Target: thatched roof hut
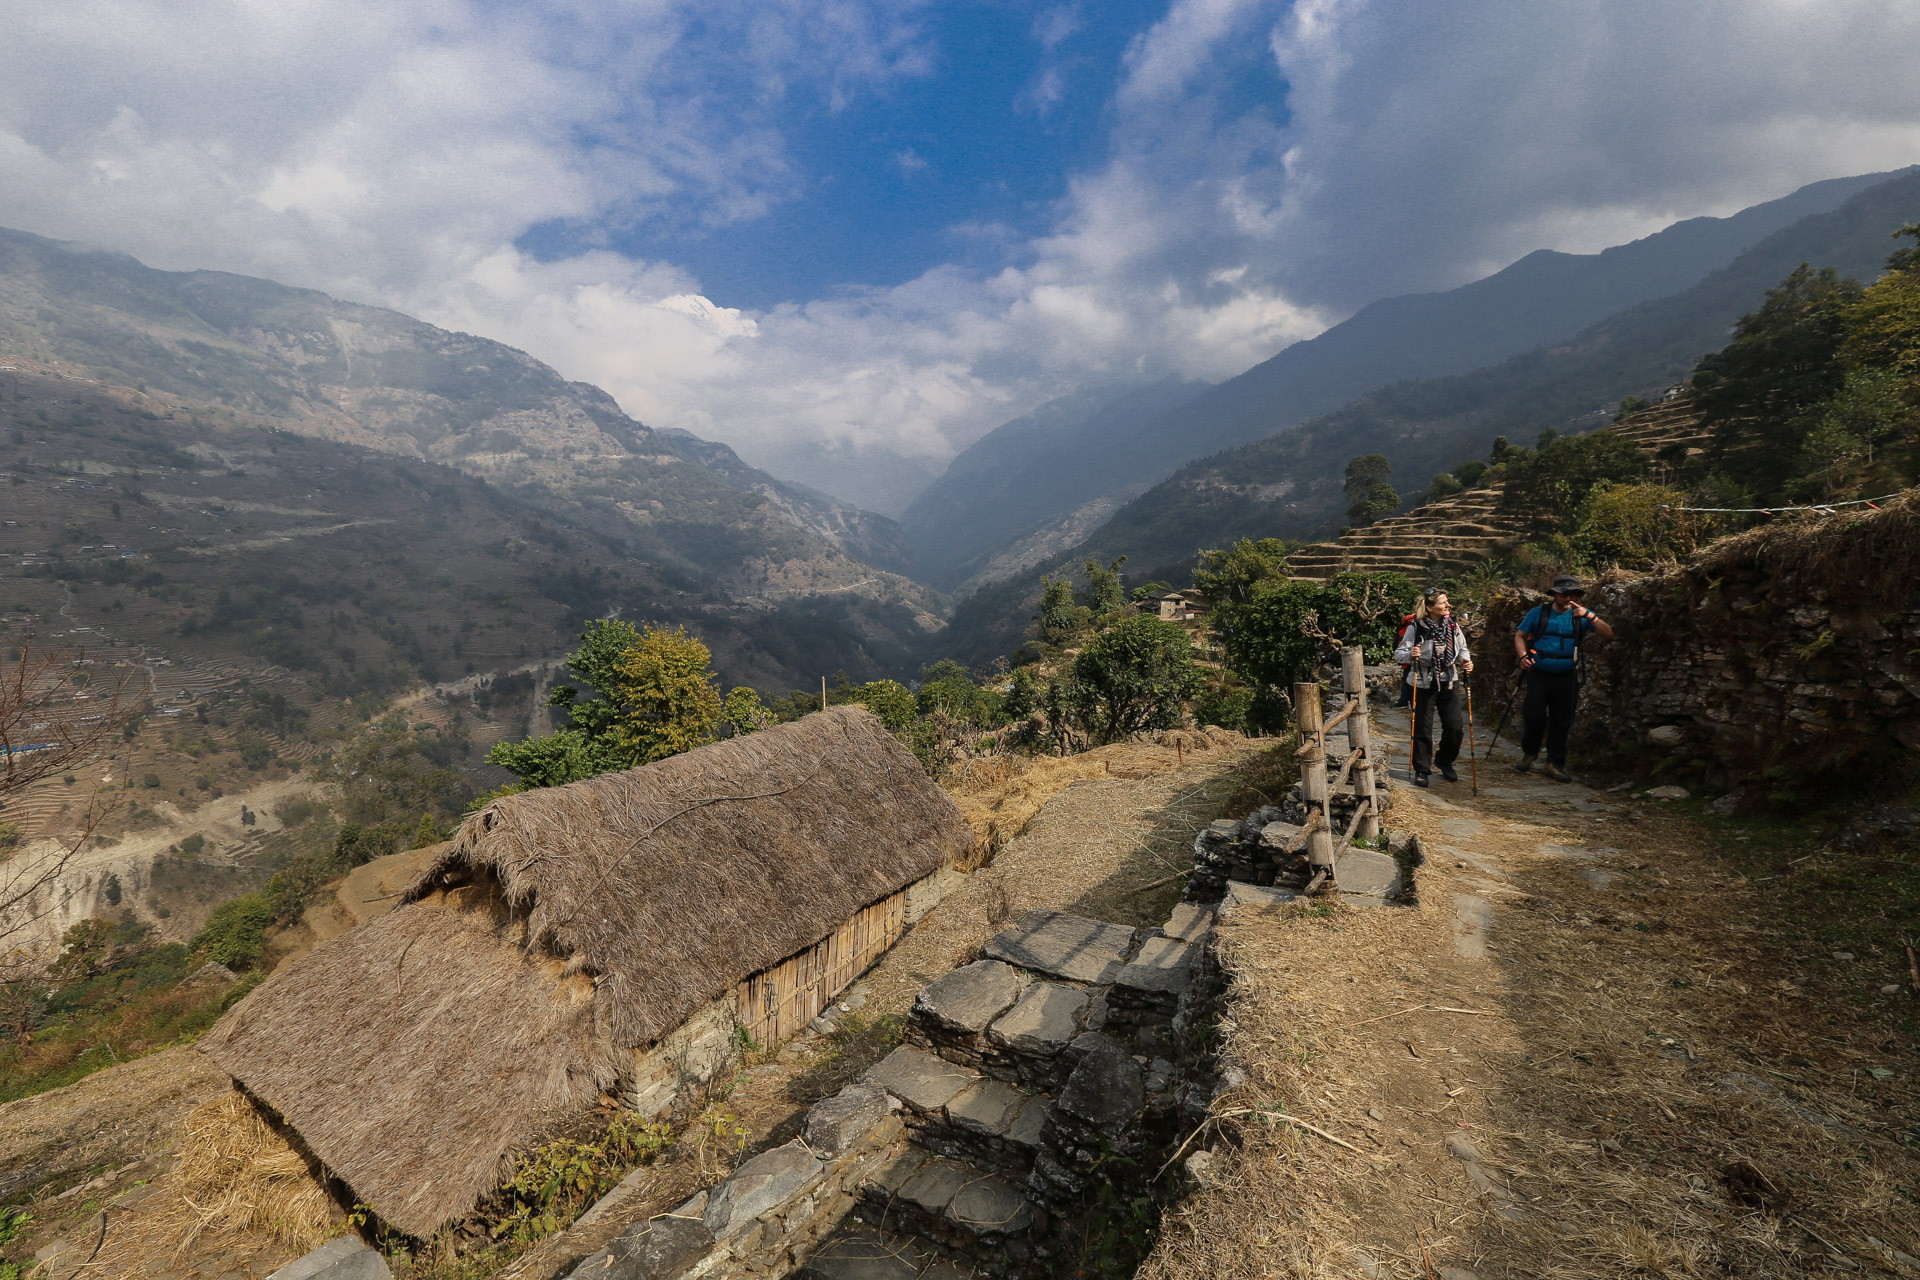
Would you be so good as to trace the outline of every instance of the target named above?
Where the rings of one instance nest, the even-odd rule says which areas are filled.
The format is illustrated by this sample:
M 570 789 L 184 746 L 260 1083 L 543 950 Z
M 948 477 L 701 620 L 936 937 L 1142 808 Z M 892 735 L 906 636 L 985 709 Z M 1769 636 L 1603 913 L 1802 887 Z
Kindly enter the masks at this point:
M 513 1158 L 616 1081 L 631 1051 L 652 1044 L 747 979 L 820 942 L 867 908 L 937 871 L 972 843 L 968 824 L 895 738 L 861 707 L 843 707 L 626 772 L 504 798 L 468 818 L 446 851 L 406 891 L 403 905 L 283 967 L 215 1027 L 202 1047 L 251 1094 L 289 1123 L 313 1152 L 388 1223 L 422 1237 L 469 1211 Z

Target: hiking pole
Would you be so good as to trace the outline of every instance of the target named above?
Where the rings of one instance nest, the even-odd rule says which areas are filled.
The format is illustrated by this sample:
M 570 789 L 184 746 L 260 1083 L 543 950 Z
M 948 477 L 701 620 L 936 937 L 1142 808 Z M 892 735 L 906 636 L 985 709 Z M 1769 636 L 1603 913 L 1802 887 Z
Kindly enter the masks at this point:
M 1500 735 L 1508 723 L 1519 691 L 1524 680 L 1524 671 L 1516 673 L 1516 679 L 1510 693 L 1502 716 L 1495 729 L 1486 758 L 1490 760 Z
M 1475 735 L 1471 676 L 1465 678 L 1469 745 L 1469 753 L 1472 794 L 1477 798 L 1477 748 L 1475 744 Z

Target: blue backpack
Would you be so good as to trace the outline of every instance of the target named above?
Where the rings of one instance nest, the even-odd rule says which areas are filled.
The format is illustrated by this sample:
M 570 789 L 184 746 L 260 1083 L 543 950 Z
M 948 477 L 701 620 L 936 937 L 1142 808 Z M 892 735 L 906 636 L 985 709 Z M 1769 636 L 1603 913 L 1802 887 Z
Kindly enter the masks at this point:
M 1550 604 L 1540 604 L 1528 613 L 1518 630 L 1527 637 L 1530 650 L 1534 655 L 1537 668 L 1551 672 L 1566 672 L 1576 668 L 1580 642 L 1591 628 L 1590 620 L 1575 617 L 1571 609 L 1557 614 Z

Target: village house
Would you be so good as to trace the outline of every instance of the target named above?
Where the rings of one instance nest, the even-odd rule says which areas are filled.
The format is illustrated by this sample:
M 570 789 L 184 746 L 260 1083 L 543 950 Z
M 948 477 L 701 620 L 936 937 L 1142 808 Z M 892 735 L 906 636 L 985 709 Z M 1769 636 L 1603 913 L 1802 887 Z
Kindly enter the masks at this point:
M 401 905 L 283 966 L 204 1037 L 202 1049 L 385 1222 L 421 1239 L 467 1215 L 521 1154 L 590 1109 L 604 1091 L 650 1117 L 668 1111 L 682 1090 L 724 1068 L 739 1037 L 770 1045 L 800 1030 L 932 905 L 974 837 L 960 813 L 903 746 L 865 708 L 848 705 L 636 769 L 501 798 L 467 819 L 452 842 L 404 893 Z

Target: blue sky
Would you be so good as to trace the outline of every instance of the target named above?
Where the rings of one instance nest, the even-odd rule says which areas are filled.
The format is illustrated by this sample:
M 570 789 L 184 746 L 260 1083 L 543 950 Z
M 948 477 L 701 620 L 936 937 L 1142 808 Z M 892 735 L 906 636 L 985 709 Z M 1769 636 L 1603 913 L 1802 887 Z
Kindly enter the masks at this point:
M 1164 0 L 1105 0 L 1100 4 L 1031 5 L 1010 0 L 979 0 L 926 11 L 912 22 L 913 68 L 887 84 L 837 92 L 827 84 L 786 99 L 781 126 L 792 180 L 765 215 L 748 220 L 716 222 L 699 209 L 638 224 L 554 221 L 529 228 L 517 244 L 543 261 L 567 257 L 586 247 L 608 247 L 636 258 L 671 258 L 698 277 L 707 295 L 732 307 L 763 308 L 854 289 L 899 285 L 942 263 L 993 270 L 1050 227 L 1073 174 L 1094 168 L 1103 159 L 1113 121 L 1112 94 L 1128 46 L 1167 12 Z M 1256 44 L 1243 49 L 1236 65 L 1220 67 L 1215 91 L 1230 112 L 1259 111 L 1284 119 L 1284 85 L 1271 58 Z M 697 22 L 688 32 L 687 60 L 710 69 L 735 27 Z
M 726 441 L 754 463 L 890 511 L 974 438 L 1056 396 L 1172 375 L 1217 380 L 1233 375 L 1380 297 L 1463 284 L 1540 247 L 1588 253 L 1692 216 L 1729 213 L 1821 178 L 1892 169 L 1920 160 L 1920 6 L 1909 0 L 1582 0 L 1412 4 L 1399 0 L 578 0 L 66 0 L 13 7 L 0 53 L 0 224 L 121 249 L 161 268 L 219 268 L 315 288 L 508 342 L 610 392 L 638 419 Z

